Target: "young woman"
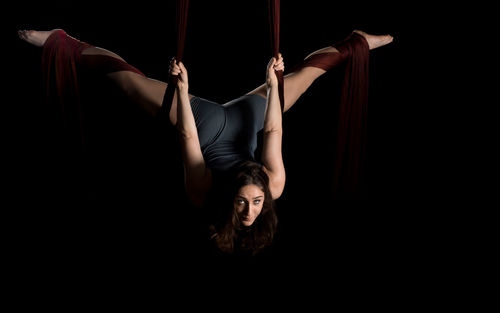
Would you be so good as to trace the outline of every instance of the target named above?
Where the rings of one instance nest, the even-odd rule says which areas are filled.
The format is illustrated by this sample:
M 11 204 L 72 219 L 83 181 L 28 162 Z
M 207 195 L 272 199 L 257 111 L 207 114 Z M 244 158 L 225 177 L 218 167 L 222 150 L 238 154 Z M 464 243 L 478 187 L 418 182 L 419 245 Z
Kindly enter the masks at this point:
M 265 83 L 246 94 L 225 104 L 220 104 L 189 94 L 188 71 L 182 62 L 171 61 L 170 74 L 179 77 L 172 103 L 167 104 L 171 108 L 161 108 L 167 84 L 147 77 L 113 52 L 87 44 L 69 36 L 61 28 L 50 31 L 18 31 L 20 38 L 43 49 L 42 60 L 46 75 L 56 76 L 46 81 L 53 82 L 56 92 L 62 96 L 67 94 L 69 88 L 77 89 L 78 74 L 83 70 L 106 76 L 117 84 L 124 93 L 153 115 L 157 115 L 160 111 L 168 112 L 170 121 L 179 131 L 185 174 L 185 186 L 188 197 L 195 206 L 210 207 L 213 211 L 211 223 L 212 237 L 219 248 L 226 252 L 244 251 L 254 253 L 269 245 L 273 239 L 278 224 L 273 202 L 283 193 L 286 178 L 281 149 L 282 141 L 282 117 L 275 71 L 284 71 L 283 57 L 271 58 L 267 66 Z M 393 40 L 389 35 L 379 36 L 371 35 L 356 30 L 345 39 L 337 44 L 315 51 L 305 58 L 303 62 L 284 78 L 284 113 L 288 110 L 319 76 L 341 64 L 355 51 L 367 57 L 369 50 L 388 44 Z M 256 157 L 257 134 L 263 130 L 262 154 Z

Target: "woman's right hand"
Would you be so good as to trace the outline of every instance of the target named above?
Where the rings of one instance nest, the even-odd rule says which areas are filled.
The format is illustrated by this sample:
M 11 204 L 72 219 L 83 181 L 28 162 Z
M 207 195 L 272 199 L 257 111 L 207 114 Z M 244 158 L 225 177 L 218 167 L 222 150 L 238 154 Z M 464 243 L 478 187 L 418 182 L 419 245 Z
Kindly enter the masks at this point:
M 282 56 L 280 52 L 278 55 L 278 59 L 272 57 L 269 62 L 267 66 L 267 75 L 266 80 L 268 88 L 269 87 L 275 87 L 279 84 L 278 83 L 277 77 L 275 71 L 284 71 L 284 61 Z
M 176 62 L 175 58 L 173 58 L 170 64 L 169 71 L 170 75 L 173 75 L 178 76 L 177 87 L 180 91 L 184 91 L 187 92 L 189 84 L 188 83 L 188 75 L 187 70 L 183 64 L 182 62 Z

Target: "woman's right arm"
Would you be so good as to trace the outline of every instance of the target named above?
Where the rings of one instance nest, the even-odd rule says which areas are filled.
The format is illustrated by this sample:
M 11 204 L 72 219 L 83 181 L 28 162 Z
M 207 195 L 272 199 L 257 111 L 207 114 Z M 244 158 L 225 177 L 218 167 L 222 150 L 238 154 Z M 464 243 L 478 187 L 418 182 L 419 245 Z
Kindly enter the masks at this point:
M 282 123 L 282 115 L 278 91 L 278 82 L 275 71 L 284 71 L 284 66 L 283 59 L 280 54 L 279 60 L 272 58 L 269 63 L 267 69 L 267 77 L 266 81 L 267 89 L 267 106 L 264 123 L 264 130 L 262 153 L 262 157 L 263 169 L 269 177 L 269 187 L 273 200 L 280 197 L 284 189 L 286 179 L 286 175 L 282 155 L 282 136 L 283 132 Z
M 183 165 L 184 163 L 185 185 L 187 194 L 191 202 L 197 206 L 202 206 L 205 200 L 205 196 L 210 189 L 212 179 L 210 169 L 207 168 L 202 154 L 197 130 L 189 99 L 188 90 L 188 78 L 187 71 L 181 61 L 177 65 L 175 61 L 172 61 L 170 70 L 171 75 L 178 75 L 178 82 L 176 87 L 177 93 L 177 128 L 180 134 Z

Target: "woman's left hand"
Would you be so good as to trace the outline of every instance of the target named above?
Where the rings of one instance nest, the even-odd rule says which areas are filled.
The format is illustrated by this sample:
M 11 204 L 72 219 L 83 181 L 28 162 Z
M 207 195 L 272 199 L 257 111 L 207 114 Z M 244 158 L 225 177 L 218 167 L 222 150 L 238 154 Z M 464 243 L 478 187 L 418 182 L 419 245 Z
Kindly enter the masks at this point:
M 175 59 L 172 59 L 169 70 L 171 75 L 173 75 L 178 76 L 177 87 L 179 90 L 184 91 L 188 91 L 188 85 L 189 87 L 187 70 L 182 62 L 177 63 Z
M 278 59 L 272 57 L 268 64 L 267 69 L 267 77 L 266 81 L 268 87 L 276 87 L 278 83 L 277 78 L 275 71 L 284 71 L 284 61 L 282 56 L 280 52 L 278 55 Z

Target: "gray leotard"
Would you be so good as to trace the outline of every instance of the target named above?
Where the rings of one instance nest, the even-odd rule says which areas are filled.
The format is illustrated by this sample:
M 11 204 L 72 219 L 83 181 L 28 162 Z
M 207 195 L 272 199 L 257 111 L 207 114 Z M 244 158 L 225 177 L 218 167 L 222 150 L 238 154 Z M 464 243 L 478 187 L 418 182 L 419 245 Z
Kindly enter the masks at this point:
M 257 134 L 263 128 L 266 108 L 266 99 L 258 95 L 246 95 L 222 105 L 199 97 L 195 97 L 191 99 L 191 105 L 197 128 L 201 148 L 207 167 L 216 170 L 227 170 L 241 161 L 250 160 L 255 161 L 255 151 L 257 147 Z

